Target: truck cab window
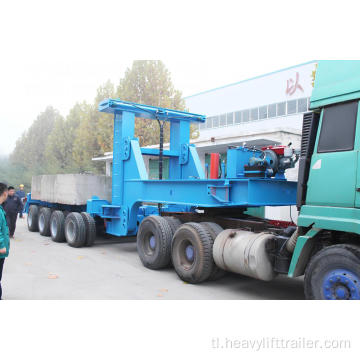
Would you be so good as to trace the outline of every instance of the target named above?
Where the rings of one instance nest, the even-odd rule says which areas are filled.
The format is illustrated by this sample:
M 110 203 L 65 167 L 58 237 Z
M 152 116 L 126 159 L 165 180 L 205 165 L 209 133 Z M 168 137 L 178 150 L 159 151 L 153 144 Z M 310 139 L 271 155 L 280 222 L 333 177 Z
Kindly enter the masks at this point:
M 356 124 L 358 105 L 358 101 L 331 106 L 324 109 L 320 136 L 318 146 L 318 153 L 334 152 L 341 151 L 348 151 L 354 149 L 354 143 Z

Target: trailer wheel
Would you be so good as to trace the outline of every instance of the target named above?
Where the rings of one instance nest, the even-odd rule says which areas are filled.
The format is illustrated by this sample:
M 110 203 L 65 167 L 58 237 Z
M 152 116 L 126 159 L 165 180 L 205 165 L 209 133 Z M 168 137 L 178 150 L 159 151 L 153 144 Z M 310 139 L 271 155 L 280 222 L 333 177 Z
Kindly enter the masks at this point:
M 307 299 L 320 300 L 360 300 L 360 248 L 352 245 L 342 244 L 327 247 L 313 256 L 308 265 L 305 272 L 304 284 L 305 296 Z
M 172 232 L 172 236 L 174 235 L 176 231 L 182 224 L 182 223 L 178 218 L 170 216 L 165 216 L 162 218 L 166 219 L 170 227 Z
M 206 227 L 210 234 L 212 239 L 211 250 L 211 255 L 212 253 L 212 249 L 214 242 L 216 238 L 219 234 L 221 232 L 224 230 L 221 226 L 213 222 L 201 222 L 200 224 Z M 210 275 L 208 280 L 213 281 L 217 280 L 224 276 L 227 272 L 220 268 L 214 263 L 212 272 Z
M 54 242 L 65 242 L 65 233 L 64 229 L 65 225 L 65 217 L 63 212 L 59 210 L 55 210 L 51 215 L 50 222 L 50 233 L 51 237 Z
M 93 245 L 96 238 L 96 224 L 94 219 L 89 213 L 85 212 L 81 212 L 81 215 L 83 219 L 85 224 L 86 240 L 85 245 L 87 246 L 91 246 Z
M 182 280 L 193 284 L 202 282 L 207 280 L 213 271 L 214 263 L 212 253 L 212 243 L 213 241 L 211 235 L 205 226 L 191 222 L 181 225 L 174 235 L 172 243 L 172 261 L 176 272 Z
M 141 223 L 138 230 L 137 239 L 137 249 L 140 259 L 145 267 L 152 269 L 158 269 L 163 268 L 169 265 L 171 258 L 171 250 L 172 230 L 167 220 L 159 216 L 147 216 Z
M 46 207 L 42 207 L 39 213 L 38 220 L 38 226 L 40 235 L 45 236 L 50 236 L 50 223 L 51 213 L 51 209 Z
M 84 246 L 86 241 L 86 231 L 85 224 L 83 218 L 79 213 L 75 212 L 71 212 L 65 219 L 65 237 L 67 242 L 70 246 L 78 248 Z
M 37 205 L 30 205 L 28 214 L 27 218 L 27 222 L 28 230 L 32 232 L 36 232 L 39 230 L 38 225 L 38 219 L 39 209 Z

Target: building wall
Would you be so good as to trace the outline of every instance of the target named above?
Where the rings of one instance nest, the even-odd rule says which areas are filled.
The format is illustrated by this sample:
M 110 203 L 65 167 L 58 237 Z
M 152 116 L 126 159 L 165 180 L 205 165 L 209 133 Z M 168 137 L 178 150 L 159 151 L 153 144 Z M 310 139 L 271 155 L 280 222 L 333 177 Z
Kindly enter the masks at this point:
M 315 67 L 316 61 L 304 64 L 266 75 L 243 81 L 216 89 L 207 91 L 191 96 L 185 98 L 186 104 L 190 111 L 211 117 L 223 114 L 245 110 L 298 99 L 310 97 L 312 89 L 312 80 L 311 75 Z

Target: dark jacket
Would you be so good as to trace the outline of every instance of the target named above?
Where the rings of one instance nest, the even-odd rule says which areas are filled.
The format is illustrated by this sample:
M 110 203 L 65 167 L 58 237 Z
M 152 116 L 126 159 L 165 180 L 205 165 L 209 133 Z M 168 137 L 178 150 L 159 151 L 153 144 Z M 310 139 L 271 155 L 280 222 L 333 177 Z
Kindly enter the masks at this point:
M 8 196 L 6 201 L 3 204 L 3 209 L 4 209 L 6 213 L 19 213 L 23 209 L 23 205 L 21 199 L 16 195 L 13 196 Z
M 0 206 L 0 248 L 6 248 L 6 253 L 4 254 L 0 254 L 0 259 L 7 257 L 9 254 L 10 243 L 9 238 L 9 232 L 6 219 L 5 213 L 1 205 Z

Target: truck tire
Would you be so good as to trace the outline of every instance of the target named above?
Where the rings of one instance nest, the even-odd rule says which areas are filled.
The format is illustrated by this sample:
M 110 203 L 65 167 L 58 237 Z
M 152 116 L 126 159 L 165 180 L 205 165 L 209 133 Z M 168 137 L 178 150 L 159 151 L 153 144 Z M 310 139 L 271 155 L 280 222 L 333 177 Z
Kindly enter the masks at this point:
M 93 245 L 96 238 L 96 224 L 94 219 L 89 213 L 85 212 L 81 212 L 81 215 L 84 221 L 85 225 L 86 238 L 85 245 L 90 247 L 91 246 Z
M 221 232 L 224 230 L 221 226 L 213 222 L 201 222 L 200 224 L 206 227 L 208 230 L 210 234 L 212 239 L 211 250 L 211 255 L 213 252 L 212 248 L 216 238 L 219 234 Z M 227 272 L 220 268 L 214 263 L 212 272 L 210 275 L 208 280 L 213 281 L 217 280 L 224 276 Z
M 172 232 L 172 236 L 174 235 L 176 231 L 182 224 L 182 223 L 178 218 L 170 216 L 164 216 L 163 218 L 167 221 L 170 227 Z
M 213 241 L 211 235 L 205 226 L 193 222 L 189 222 L 180 226 L 173 237 L 171 254 L 174 267 L 176 272 L 181 279 L 186 282 L 196 284 L 207 280 L 213 271 L 214 263 L 212 253 L 212 243 Z
M 63 212 L 58 210 L 56 210 L 51 214 L 50 221 L 50 231 L 51 239 L 55 242 L 65 242 L 65 229 L 64 231 L 65 224 L 65 217 Z
M 40 235 L 45 236 L 50 236 L 50 225 L 51 209 L 46 207 L 42 207 L 40 210 L 38 218 L 38 226 Z
M 311 259 L 305 271 L 304 286 L 305 295 L 306 299 L 317 300 L 351 300 L 360 299 L 360 248 L 357 246 L 344 244 L 327 247 L 315 254 Z
M 37 205 L 30 205 L 28 214 L 27 218 L 27 222 L 28 230 L 32 232 L 36 232 L 39 230 L 38 225 L 38 219 L 39 209 Z
M 84 220 L 80 213 L 75 212 L 71 212 L 65 219 L 65 237 L 67 242 L 69 246 L 78 248 L 84 246 L 86 241 L 86 229 Z
M 169 266 L 171 259 L 171 250 L 172 230 L 167 220 L 162 217 L 153 215 L 145 218 L 141 223 L 138 230 L 137 239 L 137 249 L 140 259 L 145 267 L 152 269 L 159 269 Z

